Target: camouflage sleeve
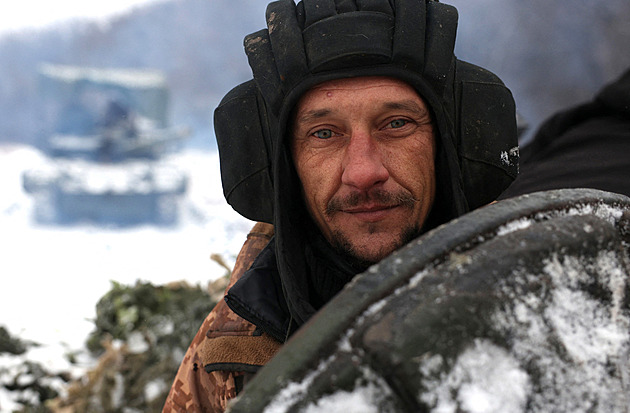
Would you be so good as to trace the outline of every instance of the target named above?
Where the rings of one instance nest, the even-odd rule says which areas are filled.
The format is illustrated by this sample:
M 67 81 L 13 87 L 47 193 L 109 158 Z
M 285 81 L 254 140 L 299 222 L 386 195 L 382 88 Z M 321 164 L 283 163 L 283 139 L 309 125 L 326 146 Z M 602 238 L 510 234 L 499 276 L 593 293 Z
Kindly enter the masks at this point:
M 214 372 L 210 374 L 205 372 L 197 354 L 197 348 L 205 338 L 205 333 L 214 319 L 214 312 L 211 312 L 204 322 L 190 345 L 180 366 L 162 412 L 179 412 L 183 413 L 190 412 L 194 413 L 201 412 L 223 412 L 225 408 L 226 398 L 223 394 L 227 391 L 230 382 L 234 382 L 233 373 Z
M 164 406 L 163 413 L 178 412 L 223 412 L 226 408 L 228 401 L 235 397 L 237 393 L 237 383 L 243 381 L 244 372 L 234 371 L 214 371 L 207 373 L 200 355 L 201 348 L 207 348 L 208 333 L 211 329 L 213 338 L 219 336 L 223 327 L 228 331 L 234 327 L 236 314 L 228 314 L 227 306 L 221 300 L 206 318 L 191 343 L 180 366 Z M 273 228 L 270 224 L 257 223 L 252 229 L 238 256 L 230 281 L 228 289 L 234 284 L 251 265 L 256 257 L 266 245 L 273 234 Z M 253 332 L 254 326 L 241 319 L 239 328 L 242 332 L 244 328 Z

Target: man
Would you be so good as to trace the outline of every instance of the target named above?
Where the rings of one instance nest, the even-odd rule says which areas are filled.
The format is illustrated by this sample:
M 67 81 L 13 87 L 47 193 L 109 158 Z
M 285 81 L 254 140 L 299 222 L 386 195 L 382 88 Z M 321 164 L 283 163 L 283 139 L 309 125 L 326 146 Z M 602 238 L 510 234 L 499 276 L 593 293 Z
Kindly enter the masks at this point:
M 456 59 L 453 52 L 458 14 L 453 7 L 427 0 L 305 0 L 295 5 L 292 0 L 272 2 L 267 9 L 267 28 L 245 38 L 245 47 L 254 78 L 229 92 L 215 111 L 215 128 L 219 146 L 224 193 L 229 203 L 243 216 L 261 222 L 254 227 L 237 260 L 225 298 L 208 316 L 187 352 L 167 400 L 164 411 L 223 411 L 255 372 L 268 361 L 291 335 L 355 276 L 423 232 L 494 200 L 515 177 L 517 166 L 516 124 L 513 97 L 499 79 L 485 70 Z

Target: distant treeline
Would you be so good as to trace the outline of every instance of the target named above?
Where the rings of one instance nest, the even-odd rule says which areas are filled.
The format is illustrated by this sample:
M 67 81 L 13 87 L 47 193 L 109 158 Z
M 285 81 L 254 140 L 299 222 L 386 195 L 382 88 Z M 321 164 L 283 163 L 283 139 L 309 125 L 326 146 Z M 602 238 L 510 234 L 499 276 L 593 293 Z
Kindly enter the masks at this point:
M 37 87 L 37 67 L 41 62 L 102 67 L 156 68 L 165 72 L 171 89 L 171 124 L 189 126 L 210 143 L 212 136 L 211 128 L 212 110 L 222 96 L 233 86 L 251 76 L 242 47 L 243 36 L 264 27 L 265 0 L 171 0 L 156 3 L 114 18 L 107 23 L 79 22 L 37 31 L 29 31 L 0 37 L 0 140 L 34 144 L 49 133 L 51 120 L 47 118 Z M 458 7 L 460 16 L 457 51 L 458 57 L 488 68 L 499 74 L 513 91 L 520 111 L 531 125 L 536 125 L 554 111 L 589 98 L 601 85 L 617 76 L 630 65 L 630 3 L 626 0 L 609 0 L 595 3 L 589 0 L 567 2 L 543 0 L 485 0 L 473 2 L 465 0 L 444 0 Z

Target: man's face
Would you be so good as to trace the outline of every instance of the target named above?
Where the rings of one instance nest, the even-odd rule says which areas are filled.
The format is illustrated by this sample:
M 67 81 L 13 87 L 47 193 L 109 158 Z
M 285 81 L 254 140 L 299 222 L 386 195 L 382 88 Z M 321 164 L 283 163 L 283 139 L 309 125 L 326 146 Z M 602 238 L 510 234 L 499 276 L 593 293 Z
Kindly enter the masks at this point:
M 411 86 L 397 79 L 384 77 L 360 77 L 329 81 L 314 87 L 304 94 L 298 103 L 293 123 L 291 147 L 294 163 L 302 185 L 303 195 L 307 209 L 326 239 L 334 246 L 362 261 L 372 263 L 380 260 L 415 237 L 419 232 L 431 208 L 435 195 L 435 141 L 430 113 L 425 103 Z

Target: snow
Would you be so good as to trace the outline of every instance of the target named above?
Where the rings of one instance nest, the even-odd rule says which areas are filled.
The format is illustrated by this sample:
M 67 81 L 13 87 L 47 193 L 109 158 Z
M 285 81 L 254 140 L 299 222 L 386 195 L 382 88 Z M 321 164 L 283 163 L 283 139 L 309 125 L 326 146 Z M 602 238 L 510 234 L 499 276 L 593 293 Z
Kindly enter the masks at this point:
M 109 83 L 119 85 L 126 88 L 165 88 L 166 80 L 163 74 L 159 71 L 151 69 L 113 69 L 91 68 L 61 65 L 43 64 L 40 69 L 44 75 L 57 80 L 67 82 L 71 84 L 79 80 L 86 80 L 98 83 Z
M 495 314 L 496 327 L 511 332 L 513 338 L 512 355 L 519 360 L 524 361 L 545 374 L 539 377 L 538 392 L 532 395 L 529 402 L 531 411 L 552 411 L 554 406 L 563 406 L 563 411 L 582 412 L 624 411 L 622 407 L 628 405 L 628 388 L 624 366 L 630 352 L 630 344 L 627 333 L 630 323 L 627 312 L 622 312 L 626 281 L 616 254 L 609 251 L 601 251 L 593 261 L 576 256 L 553 256 L 545 261 L 543 272 L 552 280 L 548 291 L 530 292 L 515 300 L 511 309 Z M 597 288 L 610 294 L 610 300 L 598 299 L 587 293 L 583 286 L 587 282 L 593 282 L 592 273 L 598 273 Z M 537 274 L 525 275 L 533 280 L 541 276 Z
M 80 348 L 93 326 L 90 320 L 95 317 L 95 304 L 110 288 L 112 280 L 125 284 L 133 284 L 138 280 L 161 284 L 182 280 L 203 286 L 225 273 L 224 269 L 208 257 L 217 252 L 231 266 L 253 223 L 239 216 L 224 200 L 220 180 L 218 156 L 215 152 L 189 150 L 170 156 L 166 161 L 179 167 L 189 174 L 189 189 L 181 205 L 181 220 L 175 227 L 159 227 L 148 225 L 120 228 L 103 228 L 88 223 L 71 226 L 37 225 L 33 219 L 33 198 L 23 191 L 21 181 L 23 171 L 41 165 L 46 160 L 37 150 L 26 146 L 6 145 L 0 147 L 0 238 L 2 286 L 0 290 L 0 325 L 6 326 L 11 334 L 43 344 L 40 348 L 29 352 L 29 359 L 53 368 L 67 366 L 63 356 L 67 351 Z
M 44 189 L 55 182 L 64 193 L 89 193 L 95 195 L 109 194 L 148 195 L 154 192 L 165 194 L 175 194 L 180 193 L 186 185 L 185 175 L 181 173 L 179 167 L 162 162 L 156 165 L 151 165 L 144 161 L 138 160 L 129 161 L 119 164 L 95 164 L 87 160 L 66 160 L 60 161 L 51 161 L 41 165 L 37 169 L 29 170 L 25 178 L 33 192 Z
M 316 369 L 307 374 L 300 382 L 290 382 L 276 394 L 270 404 L 265 408 L 264 413 L 284 413 L 289 412 L 293 404 L 303 398 L 308 391 L 313 382 L 320 373 L 325 370 L 337 359 L 337 355 L 332 355 L 325 360 L 321 361 Z
M 324 396 L 300 409 L 300 413 L 324 413 L 333 412 L 356 413 L 386 413 L 396 411 L 390 400 L 392 396 L 392 391 L 384 380 L 368 367 L 361 366 L 361 376 L 356 381 L 355 386 L 352 391 L 339 390 Z M 304 399 L 314 381 L 320 373 L 330 368 L 333 363 L 338 362 L 338 356 L 334 355 L 320 362 L 316 369 L 305 376 L 301 382 L 290 382 L 281 390 L 275 396 L 269 405 L 265 408 L 264 413 L 285 413 L 295 411 L 295 403 Z M 340 351 L 350 351 L 347 341 L 342 340 L 339 346 Z
M 438 381 L 427 381 L 426 385 L 429 390 L 419 397 L 428 404 L 436 406 L 430 411 L 436 413 L 455 413 L 461 411 L 469 413 L 477 413 L 524 412 L 530 391 L 529 375 L 519 366 L 519 361 L 502 348 L 495 345 L 488 340 L 477 339 L 472 346 L 464 351 L 459 357 L 447 376 Z M 436 371 L 442 369 L 442 359 L 438 356 L 427 358 L 426 365 L 419 368 L 429 371 Z
M 497 231 L 497 236 L 503 236 L 518 230 L 525 229 L 530 226 L 534 222 L 528 218 L 522 218 L 517 220 L 511 221 L 504 225 L 500 227 Z
M 383 387 L 377 385 L 373 382 L 368 382 L 366 385 L 355 387 L 352 392 L 340 390 L 325 396 L 307 406 L 303 410 L 304 413 L 327 413 L 332 412 L 357 413 L 385 413 L 379 403 L 380 400 L 384 398 Z

